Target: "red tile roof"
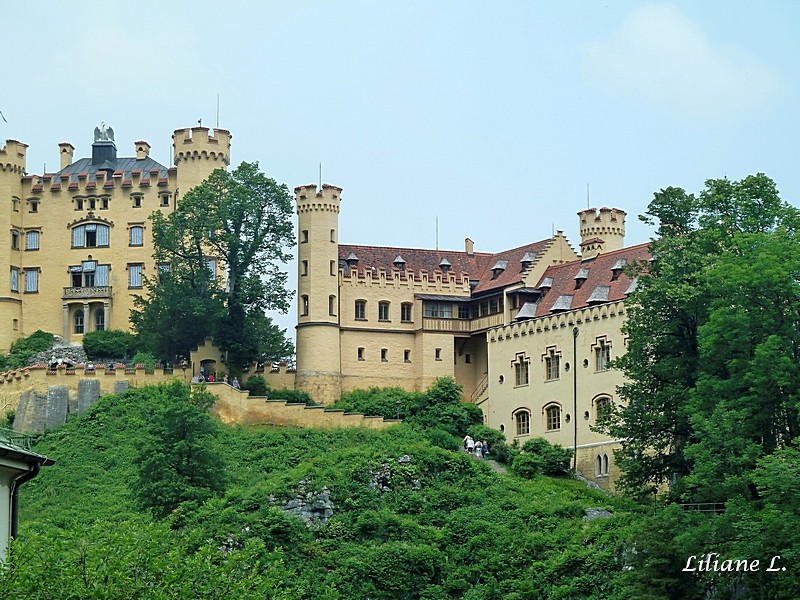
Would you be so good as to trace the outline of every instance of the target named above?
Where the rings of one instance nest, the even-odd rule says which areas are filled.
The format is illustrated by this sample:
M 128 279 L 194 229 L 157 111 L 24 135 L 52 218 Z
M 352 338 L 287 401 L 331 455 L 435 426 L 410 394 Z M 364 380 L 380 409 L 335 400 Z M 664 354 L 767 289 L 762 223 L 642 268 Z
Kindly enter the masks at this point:
M 449 272 L 458 276 L 466 272 L 471 279 L 477 279 L 478 274 L 482 272 L 492 255 L 485 253 L 476 253 L 470 256 L 465 251 L 455 251 L 389 247 L 382 247 L 339 244 L 339 259 L 344 260 L 352 253 L 358 257 L 357 270 L 362 273 L 364 269 L 386 270 L 387 274 L 395 270 L 394 261 L 398 254 L 405 262 L 405 272 L 412 271 L 415 278 L 419 278 L 422 271 L 426 271 L 430 273 L 441 270 L 439 264 L 443 259 L 447 259 L 451 265 Z
M 648 244 L 646 243 L 598 255 L 593 259 L 579 260 L 560 265 L 554 265 L 547 268 L 538 285 L 547 277 L 552 278 L 553 284 L 542 300 L 538 303 L 535 316 L 540 317 L 552 314 L 552 307 L 562 295 L 572 295 L 571 310 L 588 307 L 587 301 L 598 286 L 608 286 L 608 301 L 612 302 L 624 299 L 632 282 L 630 277 L 622 271 L 617 279 L 612 281 L 612 269 L 619 259 L 626 259 L 628 265 L 634 262 L 649 259 Z M 575 289 L 575 277 L 582 268 L 589 268 L 588 276 L 579 289 Z
M 551 238 L 491 255 L 492 259 L 486 262 L 484 270 L 472 279 L 479 279 L 479 283 L 473 290 L 473 295 L 481 294 L 522 282 L 521 261 L 526 252 L 533 252 L 540 256 L 552 243 Z M 492 268 L 500 260 L 508 261 L 505 268 L 494 280 Z

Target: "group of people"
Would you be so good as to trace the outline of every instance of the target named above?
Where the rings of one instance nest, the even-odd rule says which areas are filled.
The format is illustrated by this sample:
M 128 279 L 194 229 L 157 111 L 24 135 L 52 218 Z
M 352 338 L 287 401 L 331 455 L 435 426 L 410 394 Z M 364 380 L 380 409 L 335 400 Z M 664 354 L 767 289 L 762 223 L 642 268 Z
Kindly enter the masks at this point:
M 482 460 L 486 460 L 489 454 L 489 447 L 487 441 L 473 440 L 472 436 L 466 435 L 463 441 L 464 445 L 464 450 L 469 454 L 471 454 Z
M 216 381 L 215 375 L 211 372 L 206 378 L 202 370 L 198 378 L 198 383 L 207 382 L 212 383 Z M 239 380 L 235 376 L 230 383 L 227 373 L 224 377 L 222 382 L 231 386 L 236 389 L 241 389 Z

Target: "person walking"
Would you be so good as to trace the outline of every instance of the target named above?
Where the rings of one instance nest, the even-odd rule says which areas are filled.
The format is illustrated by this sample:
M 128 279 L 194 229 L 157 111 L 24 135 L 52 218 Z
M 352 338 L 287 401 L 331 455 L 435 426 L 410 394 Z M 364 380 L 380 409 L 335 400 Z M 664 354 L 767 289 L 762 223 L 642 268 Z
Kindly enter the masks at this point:
M 482 457 L 483 461 L 489 459 L 487 458 L 489 454 L 489 448 L 488 444 L 486 440 L 483 440 L 482 445 Z
M 237 377 L 234 377 L 232 381 L 232 387 L 238 390 L 240 389 L 240 385 L 239 381 Z
M 474 440 L 469 436 L 468 435 L 466 440 L 467 446 L 467 452 L 471 454 L 474 452 L 475 444 Z

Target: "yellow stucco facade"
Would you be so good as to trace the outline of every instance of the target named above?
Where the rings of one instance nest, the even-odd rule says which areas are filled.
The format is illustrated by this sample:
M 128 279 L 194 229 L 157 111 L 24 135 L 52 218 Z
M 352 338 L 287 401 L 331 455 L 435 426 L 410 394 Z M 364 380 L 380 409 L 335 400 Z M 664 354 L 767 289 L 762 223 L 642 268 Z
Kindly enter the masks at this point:
M 450 376 L 463 386 L 463 398 L 480 405 L 487 425 L 504 431 L 509 441 L 541 437 L 576 450 L 578 471 L 609 490 L 619 474 L 612 455 L 618 443 L 593 429 L 611 404 L 619 402 L 616 390 L 623 380 L 620 372 L 607 369 L 607 363 L 625 350 L 621 328 L 625 319 L 625 299 L 635 283 L 623 273 L 625 265 L 646 255 L 646 246 L 624 248 L 625 212 L 618 209 L 587 209 L 578 213 L 581 254 L 576 253 L 560 230 L 551 238 L 499 253 L 475 253 L 473 240 L 466 239 L 463 252 L 339 244 L 338 236 L 342 189 L 329 185 L 306 185 L 295 189 L 298 220 L 298 267 L 297 386 L 319 402 L 330 403 L 351 389 L 393 385 L 412 391 L 427 389 L 437 377 Z
M 173 164 L 167 167 L 150 158 L 150 144 L 137 140 L 129 157 L 118 157 L 112 129 L 96 129 L 91 156 L 75 160 L 73 144 L 59 143 L 60 170 L 35 176 L 26 172 L 26 144 L 10 139 L 0 151 L 0 228 L 8 237 L 0 253 L 0 350 L 7 351 L 13 341 L 39 329 L 61 335 L 68 341 L 80 341 L 85 333 L 101 329 L 129 330 L 129 315 L 135 294 L 143 294 L 143 278 L 156 276 L 149 216 L 153 211 L 172 212 L 181 194 L 202 182 L 215 169 L 229 165 L 231 134 L 226 130 L 198 127 L 176 130 L 173 135 Z

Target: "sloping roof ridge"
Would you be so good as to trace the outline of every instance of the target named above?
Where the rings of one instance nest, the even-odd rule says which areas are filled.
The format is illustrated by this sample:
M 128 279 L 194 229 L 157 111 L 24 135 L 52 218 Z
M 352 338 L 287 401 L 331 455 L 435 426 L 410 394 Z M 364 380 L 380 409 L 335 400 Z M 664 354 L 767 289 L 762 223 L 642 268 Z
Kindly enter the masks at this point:
M 524 244 L 511 248 L 505 249 L 501 251 L 491 253 L 491 256 L 496 256 L 513 253 L 518 251 L 542 244 L 545 245 L 543 249 L 549 247 L 553 242 L 553 238 L 545 238 L 545 239 L 537 241 Z
M 398 253 L 407 252 L 425 252 L 451 254 L 467 255 L 466 251 L 462 250 L 452 250 L 423 248 L 405 247 L 389 246 L 362 244 L 354 244 L 340 243 L 338 248 L 355 248 L 376 249 L 393 251 L 397 251 Z M 475 252 L 471 255 L 478 256 L 485 256 L 490 257 L 494 254 L 485 252 Z

